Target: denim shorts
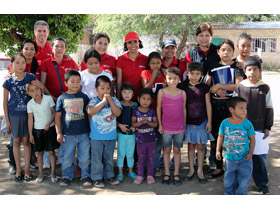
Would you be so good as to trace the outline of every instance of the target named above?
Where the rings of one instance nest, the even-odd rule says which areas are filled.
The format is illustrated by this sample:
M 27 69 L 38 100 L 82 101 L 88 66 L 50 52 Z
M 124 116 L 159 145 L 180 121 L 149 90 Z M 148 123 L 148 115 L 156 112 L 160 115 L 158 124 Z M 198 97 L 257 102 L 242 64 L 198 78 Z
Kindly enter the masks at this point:
M 163 146 L 164 148 L 171 147 L 173 144 L 173 147 L 180 148 L 182 148 L 183 147 L 184 133 L 174 134 L 169 134 L 163 133 L 162 136 Z

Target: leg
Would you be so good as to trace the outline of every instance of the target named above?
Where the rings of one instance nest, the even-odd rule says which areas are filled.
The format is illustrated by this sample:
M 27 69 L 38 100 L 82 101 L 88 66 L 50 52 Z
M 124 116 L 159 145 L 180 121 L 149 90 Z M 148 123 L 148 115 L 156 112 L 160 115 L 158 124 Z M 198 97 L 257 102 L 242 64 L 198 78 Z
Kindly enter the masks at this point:
M 37 159 L 39 172 L 38 177 L 43 177 L 43 157 L 44 151 L 39 151 L 41 152 L 37 152 Z
M 132 135 L 128 135 L 126 141 L 127 145 L 126 146 L 126 153 L 127 161 L 127 165 L 129 168 L 129 173 L 132 173 L 133 171 L 134 162 L 134 158 L 135 142 L 135 136 L 134 134 Z
M 22 141 L 24 148 L 25 165 L 25 176 L 30 176 L 30 167 L 31 151 L 31 147 L 30 142 L 28 137 L 22 137 Z
M 174 175 L 179 175 L 180 173 L 181 156 L 181 149 L 179 149 L 183 147 L 183 145 L 184 133 L 182 133 L 174 135 L 173 146 L 174 168 Z M 179 177 L 175 177 L 175 180 L 179 180 Z
M 262 155 L 253 155 L 252 159 L 253 161 L 253 171 L 252 173 L 254 181 L 256 185 L 256 186 L 261 187 L 266 187 L 268 183 L 268 176 L 266 166 L 266 154 Z
M 55 151 L 48 151 L 49 158 L 50 162 L 51 170 L 51 176 L 55 178 L 56 177 L 55 173 L 56 159 L 55 155 Z
M 103 180 L 103 165 L 102 158 L 104 150 L 104 141 L 102 140 L 95 140 L 91 139 L 91 179 L 94 181 L 99 180 Z
M 122 171 L 118 171 L 122 174 L 123 173 L 122 170 L 124 162 L 126 146 L 126 135 L 124 135 L 120 133 L 118 133 L 118 137 L 117 150 L 117 166 L 122 169 L 120 170 Z
M 137 143 L 137 147 L 138 159 L 137 167 L 138 169 L 138 176 L 143 177 L 144 177 L 144 172 L 146 160 L 146 148 L 145 143 L 141 144 Z
M 227 195 L 234 195 L 236 194 L 237 178 L 236 179 L 237 175 L 238 163 L 237 161 L 225 159 L 225 169 L 226 169 L 224 177 L 224 194 Z
M 164 147 L 163 153 L 164 157 L 164 163 L 165 173 L 163 174 L 170 176 L 170 159 L 171 147 Z M 169 177 L 163 177 L 167 179 Z
M 90 163 L 90 142 L 89 135 L 87 134 L 80 134 L 82 135 L 78 135 L 78 141 L 77 150 L 78 148 L 77 154 L 78 164 L 81 169 L 81 180 L 86 179 L 84 178 L 90 177 L 90 167 L 89 169 Z
M 154 160 L 155 155 L 156 143 L 156 141 L 149 143 L 148 147 L 147 148 L 147 176 L 153 176 L 154 172 L 154 164 L 155 158 Z
M 239 164 L 237 170 L 237 180 L 238 186 L 236 192 L 237 195 L 247 195 L 247 190 L 249 185 L 250 185 L 252 174 L 253 167 L 252 160 L 248 160 L 245 158 L 241 158 L 243 159 L 239 160 Z
M 113 156 L 116 144 L 116 140 L 107 140 L 105 144 L 103 156 L 104 172 L 104 178 L 105 180 L 108 179 L 115 177 L 114 172 Z
M 62 166 L 62 179 L 66 178 L 67 179 L 71 181 L 72 181 L 74 175 L 75 167 L 73 163 L 76 148 L 77 140 L 76 136 L 72 135 L 68 135 L 64 136 L 65 141 L 63 142 L 64 154 Z
M 195 171 L 194 168 L 194 164 L 195 152 L 196 144 L 188 143 L 188 155 L 189 167 L 189 171 L 187 175 L 185 176 L 189 177 L 192 177 Z
M 21 142 L 21 138 L 14 138 L 13 141 L 13 152 L 16 165 L 16 176 L 21 176 L 22 171 L 21 170 L 21 152 L 20 148 Z
M 204 179 L 205 178 L 204 175 L 203 170 L 204 154 L 205 154 L 204 152 L 205 144 L 197 144 L 197 151 L 198 167 L 197 174 L 200 179 Z

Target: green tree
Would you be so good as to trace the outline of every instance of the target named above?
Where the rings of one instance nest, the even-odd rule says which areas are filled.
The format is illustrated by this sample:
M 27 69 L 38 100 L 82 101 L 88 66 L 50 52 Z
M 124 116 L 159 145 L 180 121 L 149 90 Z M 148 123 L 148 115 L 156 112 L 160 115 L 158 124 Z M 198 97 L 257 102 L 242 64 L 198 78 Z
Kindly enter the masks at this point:
M 89 15 L 83 14 L 65 14 L 61 15 L 41 14 L 36 15 L 22 14 L 17 15 L 0 15 L 0 50 L 3 52 L 7 51 L 9 56 L 16 52 L 18 52 L 18 48 L 23 40 L 27 38 L 34 39 L 34 23 L 38 20 L 42 20 L 46 21 L 49 25 L 50 29 L 50 34 L 48 39 L 51 40 L 56 37 L 62 37 L 66 40 L 67 44 L 67 52 L 69 53 L 76 52 L 78 44 L 81 42 L 82 37 L 84 33 L 83 30 L 89 23 Z

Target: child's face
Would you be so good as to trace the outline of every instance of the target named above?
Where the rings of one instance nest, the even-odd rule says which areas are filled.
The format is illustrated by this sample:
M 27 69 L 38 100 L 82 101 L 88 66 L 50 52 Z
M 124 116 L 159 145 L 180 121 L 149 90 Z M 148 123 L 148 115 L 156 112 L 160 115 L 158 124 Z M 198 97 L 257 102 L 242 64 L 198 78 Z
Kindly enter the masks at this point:
M 205 31 L 203 31 L 196 36 L 197 41 L 199 45 L 199 46 L 209 48 L 210 44 L 212 40 L 212 37 L 209 31 L 207 30 Z
M 88 68 L 88 70 L 91 74 L 92 73 L 98 72 L 100 67 L 100 63 L 98 59 L 94 57 L 90 57 L 87 62 L 86 64 Z
M 27 58 L 25 59 L 33 59 L 34 55 L 36 54 L 35 47 L 33 44 L 34 43 L 27 42 L 29 43 L 25 43 L 23 48 L 22 51 L 23 55 Z
M 76 75 L 72 75 L 66 83 L 65 81 L 65 84 L 68 88 L 68 92 L 71 93 L 75 93 L 79 91 L 80 87 L 80 76 Z
M 152 99 L 150 95 L 148 94 L 144 94 L 140 97 L 138 97 L 138 101 L 141 107 L 147 108 L 151 105 L 152 101 Z
M 218 54 L 220 57 L 222 61 L 227 62 L 228 62 L 232 60 L 232 55 L 233 57 L 234 52 L 233 48 L 228 44 L 225 43 L 225 45 L 224 43 L 218 51 Z
M 158 58 L 152 58 L 149 63 L 149 64 L 151 71 L 156 70 L 160 70 L 161 66 L 161 60 Z
M 93 48 L 101 55 L 105 53 L 106 53 L 109 43 L 107 38 L 103 37 L 102 37 L 98 39 L 94 45 L 93 43 Z
M 169 87 L 177 87 L 178 84 L 180 79 L 179 76 L 173 73 L 170 72 L 166 74 L 166 82 Z
M 102 100 L 104 96 L 104 94 L 110 94 L 111 88 L 111 87 L 110 83 L 104 82 L 100 82 L 98 87 L 96 88 L 95 86 L 95 90 L 99 98 Z
M 229 109 L 233 117 L 240 118 L 245 118 L 247 114 L 247 103 L 245 102 L 238 102 L 235 107 L 235 108 L 230 107 L 230 109 Z
M 60 57 L 64 55 L 66 50 L 66 49 L 64 41 L 60 40 L 56 40 L 54 43 L 52 50 L 54 54 L 54 56 L 56 56 Z
M 249 57 L 251 52 L 252 46 L 252 41 L 247 39 L 243 39 L 239 40 L 239 41 L 237 45 L 237 48 L 239 52 L 240 55 L 244 57 Z
M 125 89 L 121 91 L 121 95 L 123 99 L 123 100 L 128 101 L 130 101 L 132 98 L 134 94 L 133 90 L 129 90 Z
M 261 71 L 256 65 L 251 65 L 253 66 L 247 66 L 245 72 L 246 75 L 248 80 L 249 80 L 250 83 L 254 84 L 258 82 L 260 77 Z
M 41 98 L 42 94 L 42 92 L 40 88 L 34 85 L 30 84 L 28 90 L 28 92 L 27 92 L 29 96 L 30 96 L 34 99 L 38 99 Z
M 26 62 L 24 58 L 25 57 L 23 57 L 19 55 L 17 56 L 16 56 L 14 61 L 13 61 L 12 65 L 14 72 L 20 73 L 18 72 L 24 72 L 26 67 Z
M 128 41 L 127 44 L 127 48 L 129 52 L 133 53 L 137 53 L 139 48 L 139 41 L 137 40 L 130 40 L 132 41 Z
M 173 58 L 175 56 L 176 50 L 175 46 L 170 45 L 165 48 L 163 50 L 164 57 L 171 58 Z
M 191 84 L 195 84 L 199 83 L 199 81 L 202 75 L 201 71 L 197 70 L 192 70 L 194 71 L 189 71 L 188 70 L 187 75 L 189 79 Z

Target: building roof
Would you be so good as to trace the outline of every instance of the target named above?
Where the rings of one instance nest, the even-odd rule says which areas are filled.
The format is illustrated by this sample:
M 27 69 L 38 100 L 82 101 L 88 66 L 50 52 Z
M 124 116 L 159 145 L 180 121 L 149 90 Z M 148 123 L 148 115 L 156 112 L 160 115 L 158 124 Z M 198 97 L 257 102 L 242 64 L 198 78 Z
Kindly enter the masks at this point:
M 264 21 L 262 22 L 246 22 L 228 23 L 214 23 L 213 25 L 214 29 L 280 29 L 280 21 L 274 21 L 268 22 L 270 21 Z

